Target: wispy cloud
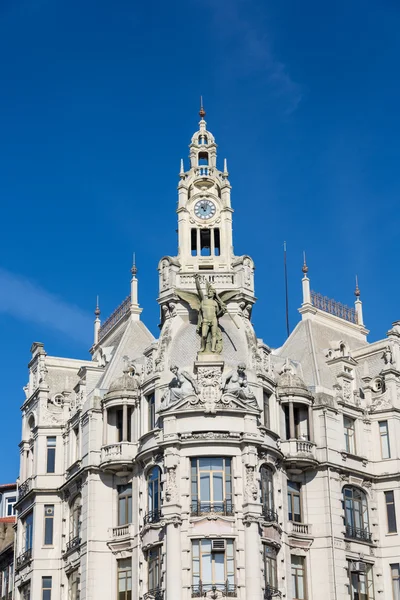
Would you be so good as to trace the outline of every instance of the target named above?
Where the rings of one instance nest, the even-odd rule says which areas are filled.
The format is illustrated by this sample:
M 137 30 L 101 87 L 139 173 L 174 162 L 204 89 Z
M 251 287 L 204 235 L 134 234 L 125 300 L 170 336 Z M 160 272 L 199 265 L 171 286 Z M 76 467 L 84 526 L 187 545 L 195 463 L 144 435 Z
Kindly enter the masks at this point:
M 236 77 L 242 77 L 256 73 L 264 78 L 264 82 L 268 87 L 270 94 L 275 96 L 283 103 L 285 113 L 291 113 L 295 111 L 302 99 L 303 93 L 300 85 L 292 79 L 287 66 L 277 58 L 272 47 L 271 36 L 266 23 L 266 14 L 260 16 L 256 14 L 255 5 L 251 0 L 202 0 L 202 4 L 206 3 L 213 15 L 216 36 L 223 38 L 228 47 L 225 49 L 229 52 L 230 60 L 225 56 L 225 69 L 229 63 Z
M 25 277 L 14 274 L 0 268 L 0 313 L 6 313 L 16 318 L 33 323 L 40 324 L 58 331 L 77 341 L 84 343 L 88 342 L 92 320 L 90 315 L 76 306 L 67 303 L 55 295 L 47 291 Z

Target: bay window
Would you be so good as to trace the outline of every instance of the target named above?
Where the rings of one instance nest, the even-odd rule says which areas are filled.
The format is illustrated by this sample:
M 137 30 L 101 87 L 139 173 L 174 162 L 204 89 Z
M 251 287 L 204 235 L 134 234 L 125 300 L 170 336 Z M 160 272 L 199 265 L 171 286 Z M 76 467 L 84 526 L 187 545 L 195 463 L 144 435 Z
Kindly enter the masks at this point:
M 371 542 L 371 534 L 369 530 L 368 508 L 366 494 L 360 489 L 351 486 L 347 486 L 343 489 L 345 516 L 346 537 L 368 541 Z

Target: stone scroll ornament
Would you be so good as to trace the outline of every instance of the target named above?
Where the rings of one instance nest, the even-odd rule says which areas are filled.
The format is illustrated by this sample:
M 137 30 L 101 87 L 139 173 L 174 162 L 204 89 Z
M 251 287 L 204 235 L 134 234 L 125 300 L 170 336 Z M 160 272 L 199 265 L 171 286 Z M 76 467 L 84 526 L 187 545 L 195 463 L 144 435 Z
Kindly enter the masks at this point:
M 195 278 L 197 293 L 198 294 L 179 289 L 174 290 L 177 296 L 188 303 L 190 307 L 198 312 L 197 332 L 201 338 L 200 353 L 205 353 L 220 354 L 223 348 L 222 335 L 218 320 L 223 314 L 227 313 L 226 302 L 238 294 L 238 290 L 228 290 L 218 294 L 212 285 L 206 279 L 206 294 L 202 290 L 200 284 L 202 277 L 196 273 Z M 239 326 L 230 314 L 228 314 L 239 329 Z

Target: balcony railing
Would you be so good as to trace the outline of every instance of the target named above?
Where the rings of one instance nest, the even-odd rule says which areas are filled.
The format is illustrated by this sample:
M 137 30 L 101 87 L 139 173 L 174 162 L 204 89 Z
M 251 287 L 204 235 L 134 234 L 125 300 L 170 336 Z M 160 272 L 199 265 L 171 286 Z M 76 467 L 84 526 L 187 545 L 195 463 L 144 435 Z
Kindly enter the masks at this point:
M 75 537 L 69 540 L 69 542 L 67 542 L 66 547 L 65 553 L 67 553 L 71 552 L 75 549 L 79 547 L 81 543 L 81 539 L 79 536 L 75 536 Z
M 297 440 L 296 443 L 296 448 L 298 453 L 313 453 L 314 446 L 316 445 L 312 443 L 312 442 L 300 440 L 301 441 Z
M 204 514 L 213 513 L 220 514 L 226 516 L 232 516 L 234 513 L 234 508 L 232 502 L 229 500 L 218 502 L 207 502 L 199 501 L 191 503 L 191 516 L 200 516 Z
M 292 533 L 309 536 L 310 534 L 311 536 L 311 525 L 308 524 L 291 521 L 291 527 Z
M 23 553 L 18 556 L 16 560 L 16 570 L 20 569 L 27 564 L 32 560 L 32 549 L 30 548 Z
M 357 528 L 349 525 L 346 525 L 346 537 L 348 538 L 370 542 L 372 541 L 372 533 L 370 533 L 368 529 Z
M 158 523 L 161 519 L 162 515 L 161 510 L 157 510 L 149 512 L 144 516 L 144 525 Z
M 200 581 L 197 585 L 192 585 L 192 597 L 197 598 L 205 597 L 209 591 L 210 592 L 215 593 L 215 598 L 219 597 L 218 591 L 223 597 L 237 597 L 237 587 L 235 584 L 231 584 L 227 581 L 224 583 L 213 583 L 205 584 Z
M 264 600 L 272 600 L 272 598 L 281 597 L 282 593 L 276 588 L 267 584 L 265 589 L 264 592 Z
M 150 590 L 143 595 L 143 599 L 146 600 L 163 600 L 164 596 L 164 592 L 165 591 L 160 588 L 157 588 Z
M 115 538 L 127 537 L 130 535 L 131 531 L 131 525 L 129 524 L 124 524 L 126 525 L 122 525 L 112 528 L 111 533 L 112 537 Z
M 27 479 L 18 487 L 18 500 L 20 500 L 29 493 L 29 492 L 32 488 L 33 481 L 33 477 L 31 477 Z
M 262 515 L 265 521 L 270 522 L 278 522 L 278 516 L 276 511 L 267 507 L 263 506 L 262 509 Z

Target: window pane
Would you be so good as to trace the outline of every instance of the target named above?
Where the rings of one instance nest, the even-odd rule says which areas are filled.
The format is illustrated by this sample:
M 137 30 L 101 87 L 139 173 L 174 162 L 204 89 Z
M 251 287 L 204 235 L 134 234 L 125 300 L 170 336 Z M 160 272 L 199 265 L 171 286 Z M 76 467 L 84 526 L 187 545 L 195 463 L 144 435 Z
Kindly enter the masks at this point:
M 200 497 L 202 501 L 206 501 L 209 502 L 210 500 L 210 479 L 209 474 L 203 474 L 203 472 L 200 476 Z
M 211 557 L 211 553 L 203 552 L 202 555 L 201 561 L 202 579 L 203 583 L 212 583 L 212 570 Z
M 225 583 L 224 562 L 225 557 L 223 552 L 219 552 L 221 553 L 215 553 L 214 565 L 215 579 L 214 583 Z
M 213 500 L 214 502 L 223 500 L 223 475 L 222 473 L 218 474 L 214 473 L 213 478 Z
M 211 470 L 223 470 L 223 458 L 213 457 L 211 457 L 210 460 L 211 466 Z

